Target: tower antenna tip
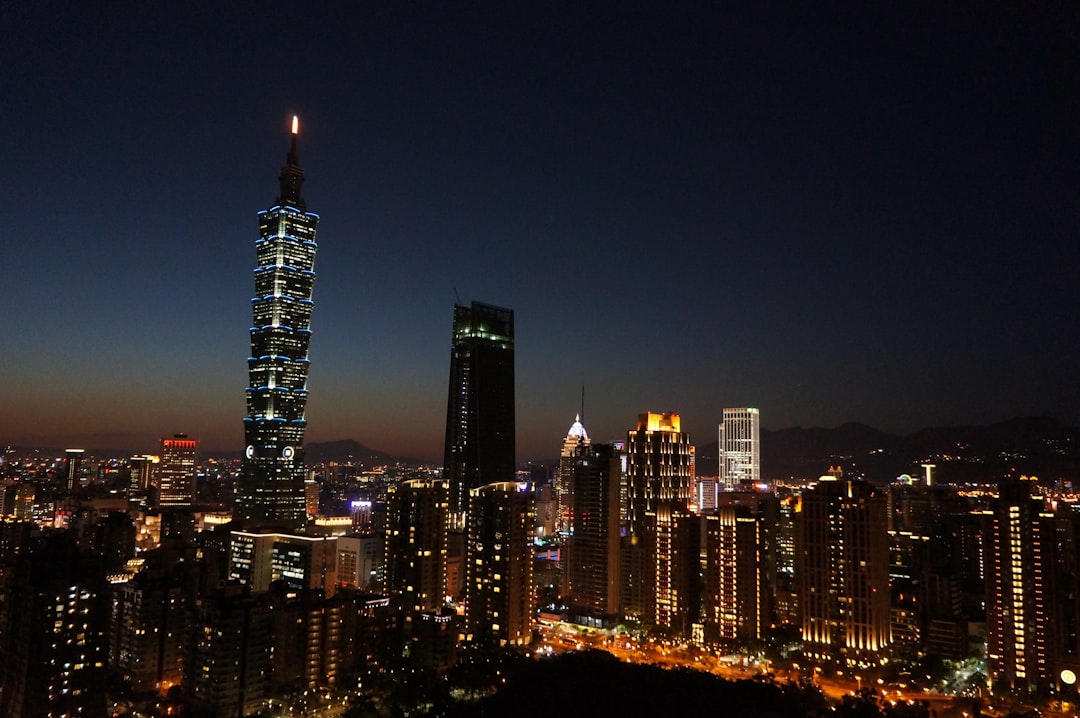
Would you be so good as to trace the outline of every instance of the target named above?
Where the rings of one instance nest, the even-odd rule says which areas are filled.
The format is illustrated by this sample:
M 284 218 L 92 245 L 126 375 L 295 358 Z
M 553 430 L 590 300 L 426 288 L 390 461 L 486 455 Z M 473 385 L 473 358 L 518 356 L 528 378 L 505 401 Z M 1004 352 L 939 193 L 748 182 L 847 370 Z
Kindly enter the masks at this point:
M 292 120 L 291 133 L 294 135 L 298 135 L 299 129 L 299 119 L 297 115 L 293 115 Z

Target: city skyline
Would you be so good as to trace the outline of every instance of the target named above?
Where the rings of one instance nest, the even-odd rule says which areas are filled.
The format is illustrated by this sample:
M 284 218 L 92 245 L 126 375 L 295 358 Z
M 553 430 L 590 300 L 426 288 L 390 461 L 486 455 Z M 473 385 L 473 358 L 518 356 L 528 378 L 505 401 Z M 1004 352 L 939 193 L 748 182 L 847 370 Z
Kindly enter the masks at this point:
M 13 255 L 0 272 L 10 297 L 0 442 L 152 448 L 160 437 L 184 431 L 208 450 L 242 450 L 248 282 L 251 240 L 292 114 L 303 122 L 304 163 L 323 223 L 306 442 L 353 438 L 375 449 L 438 460 L 444 440 L 447 331 L 456 295 L 515 309 L 518 459 L 554 456 L 586 386 L 585 423 L 598 442 L 624 437 L 640 412 L 678 412 L 696 444 L 712 442 L 724 406 L 759 406 L 765 428 L 833 426 L 852 419 L 900 433 L 931 425 L 981 424 L 1037 413 L 1079 424 L 1080 389 L 1070 376 L 1080 351 L 1074 281 L 1078 247 L 1077 28 L 1076 8 L 981 9 L 975 18 L 947 8 L 746 9 L 555 5 L 542 8 L 352 8 L 293 14 L 272 4 L 258 18 L 238 9 L 142 8 L 129 14 L 88 7 L 61 14 L 26 5 L 2 32 L 8 102 L 0 112 L 10 142 L 6 229 Z M 289 53 L 268 48 L 261 19 L 279 14 L 296 24 Z

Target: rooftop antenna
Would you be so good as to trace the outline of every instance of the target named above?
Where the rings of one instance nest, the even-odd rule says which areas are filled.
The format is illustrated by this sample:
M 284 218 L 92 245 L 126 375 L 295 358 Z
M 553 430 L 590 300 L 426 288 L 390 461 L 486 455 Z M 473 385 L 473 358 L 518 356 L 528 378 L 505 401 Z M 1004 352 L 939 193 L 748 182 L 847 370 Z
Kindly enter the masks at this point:
M 584 420 L 585 412 L 584 414 L 585 393 L 585 386 L 586 385 L 582 384 L 581 397 L 581 403 L 580 416 L 582 421 Z
M 462 303 L 456 287 L 453 288 L 453 289 L 455 296 L 456 304 L 460 306 Z

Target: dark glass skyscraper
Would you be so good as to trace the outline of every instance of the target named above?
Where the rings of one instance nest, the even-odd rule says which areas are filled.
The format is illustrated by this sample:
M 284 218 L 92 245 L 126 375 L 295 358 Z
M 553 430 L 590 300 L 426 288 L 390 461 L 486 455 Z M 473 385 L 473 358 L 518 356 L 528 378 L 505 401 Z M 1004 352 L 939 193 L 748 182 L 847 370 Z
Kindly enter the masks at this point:
M 300 193 L 305 176 L 297 155 L 297 122 L 294 117 L 292 143 L 279 177 L 280 194 L 273 206 L 259 213 L 259 238 L 256 242 L 257 266 L 254 271 L 253 323 L 250 330 L 249 385 L 246 390 L 247 416 L 244 421 L 246 446 L 236 500 L 235 517 L 251 527 L 271 527 L 294 531 L 302 529 L 306 523 L 303 452 L 311 318 L 318 215 L 306 211 L 306 204 Z
M 470 490 L 489 484 L 514 480 L 516 467 L 515 453 L 514 332 L 513 311 L 473 301 L 471 306 L 455 305 L 444 460 L 444 475 L 450 489 L 450 511 L 458 522 L 468 508 Z

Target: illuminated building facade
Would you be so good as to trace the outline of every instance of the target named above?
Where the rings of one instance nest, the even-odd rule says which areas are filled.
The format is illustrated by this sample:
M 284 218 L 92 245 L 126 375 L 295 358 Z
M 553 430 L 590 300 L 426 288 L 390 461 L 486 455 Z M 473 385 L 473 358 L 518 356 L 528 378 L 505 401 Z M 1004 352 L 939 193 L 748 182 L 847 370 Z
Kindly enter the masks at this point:
M 748 492 L 727 492 L 722 495 L 723 504 L 705 517 L 703 614 L 706 640 L 745 643 L 765 638 L 767 630 L 773 622 L 775 599 L 775 534 L 779 505 L 774 494 Z
M 690 637 L 692 624 L 699 618 L 700 598 L 699 572 L 700 568 L 700 518 L 686 508 L 685 504 L 673 501 L 662 501 L 653 509 L 646 512 L 643 540 L 646 560 L 645 584 L 653 587 L 643 596 L 644 616 L 649 623 L 667 628 L 676 636 Z
M 66 466 L 66 480 L 65 485 L 68 492 L 72 491 L 79 487 L 80 483 L 80 466 L 85 450 L 80 448 L 70 448 L 65 450 Z
M 399 602 L 407 622 L 423 611 L 437 611 L 443 606 L 446 595 L 446 570 L 448 543 L 448 492 L 444 481 L 413 479 L 388 488 L 385 533 L 384 591 Z
M 1043 510 L 1043 501 L 1032 494 L 1032 481 L 1009 481 L 1000 483 L 999 496 L 986 520 L 984 541 L 988 560 L 986 617 L 987 623 L 987 659 L 992 680 L 1007 683 L 1011 689 L 1024 691 L 1051 686 L 1055 677 L 1051 640 L 1054 634 L 1051 588 L 1054 532 L 1053 516 Z
M 560 454 L 560 461 L 554 477 L 553 493 L 556 504 L 556 532 L 565 533 L 571 528 L 573 502 L 571 477 L 577 456 L 581 454 L 583 447 L 590 445 L 590 440 L 586 431 L 581 422 L 579 414 L 570 428 L 565 438 Z
M 153 479 L 156 469 L 160 463 L 160 456 L 144 455 L 134 455 L 128 461 L 130 476 L 129 492 L 134 493 L 145 492 L 149 487 Z
M 737 489 L 742 483 L 755 484 L 761 481 L 760 464 L 760 414 L 758 408 L 724 408 L 723 413 L 723 420 L 719 427 L 720 484 L 727 490 Z
M 627 524 L 632 536 L 641 533 L 646 512 L 655 511 L 660 502 L 672 502 L 686 508 L 693 499 L 693 476 L 691 472 L 691 436 L 681 431 L 681 417 L 674 413 L 651 413 L 639 414 L 637 428 L 628 432 L 626 448 Z
M 565 596 L 571 607 L 591 618 L 603 619 L 620 613 L 620 571 L 619 488 L 621 476 L 620 452 L 610 444 L 583 444 L 578 447 L 570 462 L 566 463 L 569 494 L 572 499 L 572 525 L 565 547 Z
M 512 481 L 516 472 L 515 449 L 514 323 L 513 311 L 473 301 L 470 306 L 455 305 L 444 457 L 444 478 L 448 481 L 450 506 L 455 525 L 460 525 L 467 509 L 471 490 L 494 483 Z
M 176 434 L 171 439 L 163 438 L 161 442 L 160 462 L 158 466 L 158 505 L 163 507 L 174 506 L 186 506 L 194 503 L 196 486 L 196 459 L 198 442 L 184 434 Z
M 526 485 L 515 482 L 499 482 L 471 490 L 468 514 L 468 531 L 466 581 L 466 640 L 498 646 L 529 644 L 532 636 L 534 601 L 533 563 L 535 527 L 533 495 Z
M 279 178 L 280 193 L 274 206 L 259 213 L 259 238 L 256 242 L 257 266 L 254 271 L 255 295 L 252 300 L 253 322 L 250 331 L 249 384 L 246 390 L 247 415 L 244 421 L 246 447 L 237 490 L 235 517 L 250 526 L 274 527 L 294 532 L 303 529 L 307 520 L 304 484 L 303 442 L 306 425 L 305 414 L 309 360 L 310 329 L 318 216 L 308 211 L 300 193 L 304 178 L 296 148 L 297 126 L 294 118 L 292 145 Z
M 272 533 L 256 533 L 233 531 L 230 538 L 229 578 L 249 586 L 252 591 L 258 593 L 268 590 L 272 582 L 281 580 L 294 590 L 314 589 L 321 590 L 328 596 L 333 596 L 337 583 L 337 537 L 304 536 Z
M 382 582 L 384 553 L 384 536 L 373 534 L 355 534 L 338 537 L 338 549 L 337 570 L 338 580 L 342 585 L 366 590 L 375 585 L 381 586 Z
M 801 610 L 804 654 L 814 660 L 842 659 L 851 665 L 877 664 L 882 650 L 891 644 L 888 540 L 886 528 L 886 501 L 882 492 L 863 481 L 822 475 L 815 487 L 802 491 L 800 510 L 796 518 L 796 579 Z
M 656 585 L 656 545 L 653 539 L 664 534 L 663 517 L 658 530 L 657 516 L 670 517 L 688 508 L 693 498 L 693 477 L 691 471 L 691 450 L 690 435 L 681 431 L 681 419 L 677 413 L 650 413 L 640 414 L 636 429 L 629 430 L 625 450 L 624 488 L 625 502 L 622 511 L 626 534 L 622 540 L 621 572 L 623 577 L 621 601 L 624 613 L 649 619 Z M 663 504 L 664 512 L 658 512 Z

